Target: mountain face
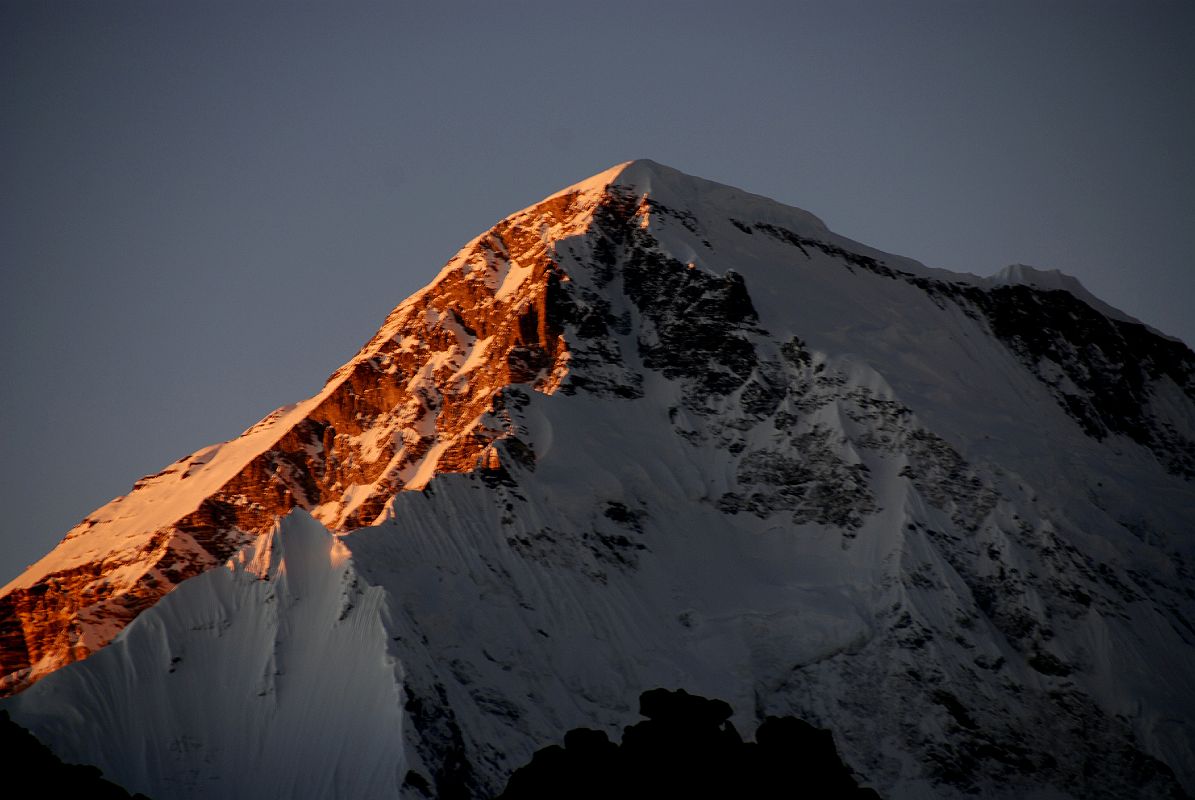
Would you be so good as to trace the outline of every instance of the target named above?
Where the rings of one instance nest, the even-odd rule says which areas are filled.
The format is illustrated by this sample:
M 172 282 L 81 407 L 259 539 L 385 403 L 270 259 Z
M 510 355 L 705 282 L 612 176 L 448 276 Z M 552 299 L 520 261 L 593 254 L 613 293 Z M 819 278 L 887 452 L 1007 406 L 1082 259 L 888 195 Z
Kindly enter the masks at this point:
M 497 464 L 492 442 L 507 433 L 500 391 L 510 384 L 551 392 L 564 373 L 567 355 L 560 328 L 547 311 L 548 294 L 559 280 L 549 252 L 552 239 L 579 235 L 587 221 L 584 210 L 573 207 L 580 194 L 568 193 L 505 221 L 461 251 L 431 286 L 396 307 L 376 336 L 348 363 L 334 373 L 318 396 L 275 412 L 233 441 L 203 449 L 136 483 L 132 491 L 92 513 L 67 534 L 61 545 L 0 591 L 0 688 L 6 695 L 102 647 L 139 614 L 185 580 L 221 564 L 296 508 L 304 509 L 333 531 L 341 532 L 376 523 L 398 490 L 422 488 L 435 473 L 469 471 L 481 464 Z
M 640 693 L 661 686 L 728 700 L 743 731 L 769 716 L 798 716 L 829 730 L 858 780 L 886 797 L 1184 797 L 1195 785 L 1195 354 L 1091 296 L 1071 277 L 1016 265 L 989 279 L 931 269 L 836 236 L 811 214 L 642 160 L 604 172 L 507 219 L 466 246 L 427 288 L 396 307 L 375 337 L 311 399 L 274 413 L 236 439 L 184 458 L 87 517 L 51 553 L 2 590 L 0 648 L 9 712 L 66 760 L 98 764 L 109 779 L 153 797 L 493 797 L 531 754 L 577 726 L 616 733 L 633 720 Z

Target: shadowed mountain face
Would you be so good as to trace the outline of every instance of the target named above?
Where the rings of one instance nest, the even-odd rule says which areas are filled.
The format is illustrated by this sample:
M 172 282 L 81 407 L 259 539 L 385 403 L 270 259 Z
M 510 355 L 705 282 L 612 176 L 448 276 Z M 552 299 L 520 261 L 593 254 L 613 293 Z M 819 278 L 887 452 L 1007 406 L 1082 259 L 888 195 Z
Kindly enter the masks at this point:
M 0 597 L 3 655 L 13 716 L 71 760 L 97 764 L 126 787 L 158 797 L 221 797 L 494 796 L 535 751 L 574 727 L 615 733 L 631 715 L 625 699 L 658 685 L 729 700 L 738 730 L 790 715 L 829 729 L 852 773 L 887 797 L 1175 797 L 1195 786 L 1194 524 L 1195 355 L 1092 298 L 1068 278 L 1040 287 L 1024 269 L 989 279 L 931 269 L 836 236 L 811 214 L 643 161 L 603 173 L 512 216 L 464 247 L 427 288 L 396 307 L 373 339 L 312 398 L 277 412 L 238 438 L 183 459 L 93 514 Z
M 835 749 L 831 733 L 792 717 L 769 717 L 758 727 L 754 742 L 744 742 L 729 720 L 733 712 L 727 703 L 691 695 L 683 690 L 654 689 L 640 695 L 640 714 L 649 720 L 624 728 L 621 744 L 613 744 L 604 732 L 579 727 L 564 735 L 564 747 L 553 745 L 537 751 L 528 765 L 516 770 L 499 800 L 545 800 L 562 797 L 583 798 L 747 797 L 765 800 L 776 798 L 811 797 L 839 800 L 879 800 L 874 790 L 859 788 Z

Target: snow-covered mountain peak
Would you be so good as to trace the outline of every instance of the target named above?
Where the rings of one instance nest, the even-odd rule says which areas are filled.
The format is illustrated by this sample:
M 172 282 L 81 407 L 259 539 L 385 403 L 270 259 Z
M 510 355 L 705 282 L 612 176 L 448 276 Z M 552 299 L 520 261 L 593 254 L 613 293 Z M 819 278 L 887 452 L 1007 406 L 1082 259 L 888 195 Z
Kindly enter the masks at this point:
M 667 207 L 682 209 L 699 216 L 712 217 L 732 217 L 739 215 L 755 221 L 786 225 L 803 234 L 828 233 L 825 223 L 810 212 L 731 186 L 687 174 L 649 159 L 640 159 L 622 164 L 610 183 L 614 186 L 648 197 Z
M 1020 285 L 1048 291 L 1065 291 L 1110 318 L 1138 324 L 1142 324 L 1139 320 L 1112 306 L 1091 293 L 1076 277 L 1056 269 L 1044 269 L 1022 264 L 1013 264 L 1005 267 L 987 279 L 992 286 Z
M 467 244 L 424 289 L 398 305 L 369 342 L 311 398 L 276 412 L 238 438 L 183 458 L 92 515 L 0 598 L 0 648 L 15 715 L 73 758 L 100 762 L 108 774 L 154 796 L 493 796 L 511 770 L 571 726 L 620 729 L 640 691 L 664 685 L 730 701 L 741 715 L 796 714 L 833 729 L 851 766 L 887 797 L 1170 796 L 1195 785 L 1195 609 L 1188 588 L 1195 570 L 1195 354 L 1078 296 L 1066 278 L 1020 268 L 992 280 L 934 270 L 835 235 L 811 214 L 645 160 L 623 163 L 513 214 Z M 243 780 L 247 758 L 267 777 L 284 773 L 300 738 L 317 780 Z M 331 666 L 321 641 L 342 649 L 351 681 Z M 217 716 L 185 698 L 224 692 Z
M 1076 288 L 1083 288 L 1077 278 L 1056 269 L 1045 269 L 1017 263 L 1006 266 L 992 276 L 991 281 L 997 284 L 1017 284 L 1033 286 L 1049 290 L 1064 290 L 1069 291 Z

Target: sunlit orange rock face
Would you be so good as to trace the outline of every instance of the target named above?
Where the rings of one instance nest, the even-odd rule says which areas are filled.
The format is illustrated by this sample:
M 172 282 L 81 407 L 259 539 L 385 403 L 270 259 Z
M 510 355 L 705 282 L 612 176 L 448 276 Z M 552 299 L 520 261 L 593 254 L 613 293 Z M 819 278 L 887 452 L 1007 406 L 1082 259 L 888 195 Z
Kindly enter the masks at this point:
M 398 490 L 423 487 L 434 473 L 500 468 L 493 442 L 518 435 L 504 413 L 502 389 L 514 383 L 551 393 L 567 370 L 568 354 L 561 331 L 549 312 L 549 296 L 562 277 L 553 251 L 560 239 L 581 233 L 604 197 L 601 183 L 577 186 L 507 219 L 471 243 L 448 264 L 432 284 L 394 309 L 376 336 L 310 400 L 275 412 L 231 442 L 204 449 L 135 484 L 130 493 L 95 511 L 69 532 L 57 548 L 4 588 L 0 601 L 0 694 L 10 695 L 49 673 L 103 647 L 132 620 L 180 582 L 219 565 L 256 536 L 269 532 L 281 517 L 298 505 L 334 531 L 347 531 L 374 523 Z

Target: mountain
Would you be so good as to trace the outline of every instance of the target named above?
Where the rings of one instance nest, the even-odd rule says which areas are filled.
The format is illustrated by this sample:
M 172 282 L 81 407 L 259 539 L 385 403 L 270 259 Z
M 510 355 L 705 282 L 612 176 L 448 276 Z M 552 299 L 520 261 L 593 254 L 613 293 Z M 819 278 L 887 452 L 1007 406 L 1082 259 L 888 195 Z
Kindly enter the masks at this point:
M 812 214 L 642 160 L 610 169 L 508 218 L 464 247 L 426 288 L 395 308 L 377 334 L 311 399 L 276 412 L 238 438 L 183 459 L 92 514 L 3 592 L 0 645 L 10 714 L 68 761 L 97 764 L 111 780 L 153 797 L 494 797 L 512 772 L 573 727 L 617 732 L 634 720 L 639 694 L 659 686 L 728 701 L 741 731 L 770 716 L 797 716 L 829 731 L 858 781 L 887 797 L 1183 797 L 1195 789 L 1195 353 L 1091 296 L 1073 277 L 1017 266 L 990 278 L 935 270 L 837 236 Z

